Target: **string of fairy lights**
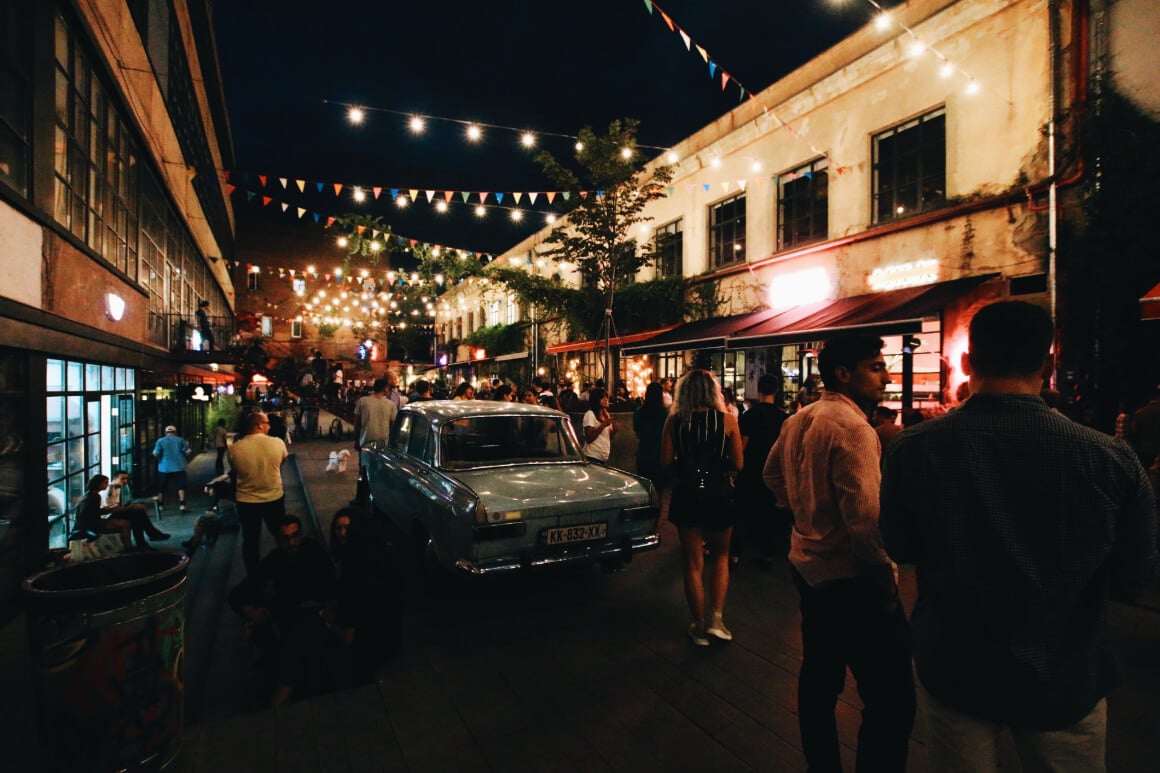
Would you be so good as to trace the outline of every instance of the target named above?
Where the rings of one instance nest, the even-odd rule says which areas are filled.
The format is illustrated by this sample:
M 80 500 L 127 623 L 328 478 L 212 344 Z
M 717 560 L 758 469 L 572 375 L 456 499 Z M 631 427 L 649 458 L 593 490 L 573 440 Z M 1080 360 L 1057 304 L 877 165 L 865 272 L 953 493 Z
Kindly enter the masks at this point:
M 256 180 L 260 185 L 243 188 L 247 201 L 260 200 L 264 207 L 276 202 L 285 213 L 292 209 L 300 220 L 309 214 L 316 223 L 325 218 L 328 227 L 336 219 L 268 195 L 276 180 L 284 191 L 291 193 L 291 181 L 301 194 L 312 186 L 321 194 L 332 189 L 337 199 L 345 189 L 354 204 L 361 205 L 380 200 L 384 195 L 401 211 L 424 200 L 440 215 L 456 210 L 468 210 L 479 220 L 498 210 L 516 224 L 536 214 L 542 215 L 544 225 L 555 225 L 559 215 L 550 208 L 558 202 L 566 208 L 573 193 L 565 191 L 467 191 L 431 186 L 412 186 L 315 182 L 283 176 L 239 174 L 235 177 L 240 184 Z M 577 153 L 584 151 L 577 135 L 449 116 L 419 113 L 338 100 L 322 100 L 345 110 L 347 119 L 353 127 L 366 125 L 375 113 L 404 118 L 409 132 L 417 137 L 427 132 L 429 125 L 442 123 L 462 127 L 464 140 L 473 144 L 483 143 L 486 132 L 510 133 L 518 136 L 519 145 L 529 151 L 538 148 L 542 137 L 571 140 Z M 974 95 L 982 89 L 978 80 L 965 68 L 951 60 L 945 52 L 929 42 L 877 0 L 864 0 L 873 10 L 872 24 L 881 32 L 893 31 L 907 38 L 904 55 L 915 59 L 929 55 L 938 63 L 938 76 L 945 79 L 956 77 L 965 82 L 964 93 Z M 654 0 L 642 0 L 650 16 L 655 13 L 670 30 L 679 36 L 687 51 L 697 53 L 708 66 L 710 77 L 724 91 L 731 83 L 739 92 L 740 100 L 759 98 L 746 86 Z M 763 115 L 771 116 L 790 138 L 806 143 L 814 154 L 825 158 L 835 174 L 842 174 L 846 168 L 770 108 L 762 107 Z M 673 148 L 637 142 L 635 146 L 620 149 L 623 160 L 632 161 L 639 149 L 658 151 L 668 165 L 683 161 Z M 720 184 L 727 193 L 731 186 L 743 190 L 754 180 L 720 180 L 716 185 L 704 184 L 706 191 Z M 578 191 L 579 197 L 600 196 L 603 191 Z M 721 158 L 710 157 L 709 168 L 721 168 Z M 761 171 L 760 163 L 755 161 L 750 169 L 755 175 Z M 231 194 L 239 187 L 231 184 L 228 189 Z M 515 206 L 503 203 L 507 197 Z M 670 195 L 676 186 L 667 186 Z M 837 4 L 849 0 L 830 0 Z

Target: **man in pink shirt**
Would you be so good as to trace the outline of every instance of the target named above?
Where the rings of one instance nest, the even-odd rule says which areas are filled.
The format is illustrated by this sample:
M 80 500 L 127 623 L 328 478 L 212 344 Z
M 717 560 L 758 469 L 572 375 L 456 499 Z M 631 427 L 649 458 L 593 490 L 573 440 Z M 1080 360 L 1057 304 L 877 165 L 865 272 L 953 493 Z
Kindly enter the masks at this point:
M 909 737 L 916 709 L 906 617 L 898 599 L 894 568 L 884 549 L 878 529 L 881 443 L 867 416 L 883 397 L 890 378 L 881 350 L 883 342 L 874 336 L 851 334 L 831 338 L 818 355 L 824 390 L 821 398 L 787 419 L 766 461 L 762 476 L 781 506 L 789 506 L 794 518 L 789 557 L 801 601 L 803 660 L 799 676 L 798 711 L 803 750 L 810 771 L 842 771 L 834 711 L 849 666 L 864 705 L 857 754 L 858 771 L 905 771 Z

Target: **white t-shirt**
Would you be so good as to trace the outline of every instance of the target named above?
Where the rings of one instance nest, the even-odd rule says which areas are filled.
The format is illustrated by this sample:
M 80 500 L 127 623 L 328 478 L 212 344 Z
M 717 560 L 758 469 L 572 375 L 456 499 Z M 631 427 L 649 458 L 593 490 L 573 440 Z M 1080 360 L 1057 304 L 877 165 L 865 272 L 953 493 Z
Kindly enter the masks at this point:
M 587 442 L 583 449 L 584 455 L 603 461 L 609 461 L 611 446 L 611 427 L 604 427 L 594 440 Z M 583 417 L 582 426 L 585 430 L 589 427 L 597 427 L 601 424 L 593 411 L 588 410 Z

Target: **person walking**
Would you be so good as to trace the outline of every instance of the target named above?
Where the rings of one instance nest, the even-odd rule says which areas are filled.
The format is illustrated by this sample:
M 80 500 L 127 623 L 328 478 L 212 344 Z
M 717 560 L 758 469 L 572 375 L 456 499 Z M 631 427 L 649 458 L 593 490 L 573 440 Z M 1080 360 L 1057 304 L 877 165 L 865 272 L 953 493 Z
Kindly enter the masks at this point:
M 709 646 L 711 637 L 724 641 L 732 640 L 732 634 L 722 621 L 729 579 L 729 546 L 733 523 L 733 505 L 725 483 L 730 473 L 741 469 L 743 462 L 741 438 L 736 418 L 725 412 L 722 393 L 713 375 L 707 370 L 697 369 L 690 372 L 677 384 L 672 411 L 662 431 L 661 464 L 670 471 L 674 482 L 668 518 L 677 528 L 682 551 L 685 597 L 693 619 L 688 628 L 689 639 L 697 646 Z M 709 611 L 706 615 L 704 572 L 706 559 L 709 565 Z
M 664 469 L 661 463 L 661 446 L 664 429 L 669 413 L 663 404 L 663 391 L 659 382 L 652 382 L 646 387 L 644 401 L 633 413 L 633 428 L 638 441 L 636 457 L 636 473 L 651 480 L 659 492 L 666 484 Z
M 278 525 L 286 515 L 281 473 L 281 466 L 288 454 L 284 441 L 268 434 L 270 424 L 267 415 L 261 412 L 253 412 L 243 419 L 244 435 L 230 446 L 227 455 L 231 467 L 237 474 L 235 502 L 242 528 L 242 557 L 248 575 L 257 571 L 260 561 L 260 531 L 263 521 L 273 535 L 277 536 Z
M 1105 771 L 1107 695 L 1119 682 L 1107 626 L 1109 593 L 1129 597 L 1145 591 L 1157 573 L 1155 497 L 1142 466 L 1127 443 L 1083 426 L 1052 410 L 1040 397 L 1040 387 L 1052 371 L 1054 326 L 1046 310 L 1018 300 L 988 304 L 973 316 L 961 369 L 970 377 L 970 398 L 957 410 L 902 431 L 885 450 L 880 525 L 885 548 L 896 561 L 916 564 L 918 598 L 912 617 L 914 660 L 920 682 L 931 770 L 946 771 L 995 770 L 1000 732 L 1010 730 L 1025 770 Z
M 213 430 L 213 441 L 216 454 L 215 465 L 215 474 L 219 476 L 225 473 L 225 457 L 228 446 L 228 441 L 229 433 L 226 424 L 226 420 L 223 418 L 218 420 Z
M 180 513 L 187 512 L 185 495 L 187 483 L 186 468 L 188 458 L 193 454 L 185 440 L 177 435 L 177 428 L 173 425 L 167 425 L 164 436 L 156 441 L 152 454 L 158 460 L 157 465 L 160 489 L 157 498 L 159 508 L 165 508 L 165 498 L 172 484 L 176 486 Z
M 759 551 L 758 559 L 765 565 L 769 564 L 777 547 L 783 548 L 789 526 L 788 512 L 778 507 L 773 494 L 762 479 L 762 470 L 771 448 L 778 437 L 787 415 L 776 403 L 780 388 L 778 378 L 771 374 L 763 374 L 757 381 L 758 401 L 737 419 L 742 440 L 744 464 L 737 478 L 737 520 L 731 542 L 731 564 L 739 565 L 744 547 L 752 545 Z
M 212 329 L 207 310 L 210 304 L 208 300 L 201 300 L 195 313 L 196 317 L 203 350 L 209 352 L 214 351 L 214 338 Z
M 880 471 L 880 443 L 867 415 L 882 398 L 891 379 L 881 352 L 883 342 L 872 335 L 849 334 L 831 337 L 819 354 L 818 362 L 824 389 L 819 399 L 804 406 L 786 420 L 764 466 L 763 477 L 780 505 L 789 507 L 794 517 L 789 556 L 794 584 L 799 592 L 803 649 L 798 690 L 798 712 L 803 751 L 810 771 L 842 771 L 835 711 L 848 667 L 854 676 L 863 705 L 857 752 L 858 771 L 904 772 L 916 707 L 906 617 L 899 601 L 895 570 L 883 547 L 878 531 Z
M 362 459 L 362 453 L 370 442 L 386 443 L 390 439 L 391 429 L 398 413 L 398 408 L 388 395 L 389 377 L 380 377 L 373 382 L 371 394 L 360 398 L 356 404 L 354 414 L 355 449 L 359 456 L 359 474 L 356 493 L 356 502 L 364 505 L 370 502 L 370 493 L 366 478 L 366 467 Z

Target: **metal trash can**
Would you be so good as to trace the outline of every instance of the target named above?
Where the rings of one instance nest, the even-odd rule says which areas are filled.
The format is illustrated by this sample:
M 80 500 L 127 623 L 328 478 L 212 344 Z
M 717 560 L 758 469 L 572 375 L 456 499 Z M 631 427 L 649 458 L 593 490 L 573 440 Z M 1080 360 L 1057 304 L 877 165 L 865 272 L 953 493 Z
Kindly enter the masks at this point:
M 122 554 L 44 571 L 24 580 L 44 770 L 58 771 L 162 770 L 176 759 L 180 746 L 183 710 L 184 612 L 186 574 L 189 558 L 173 551 Z

